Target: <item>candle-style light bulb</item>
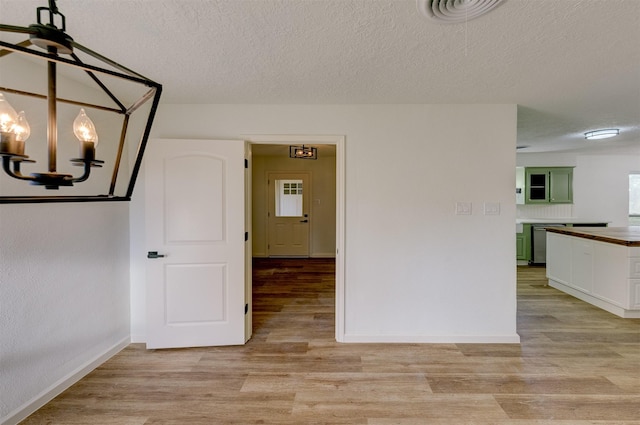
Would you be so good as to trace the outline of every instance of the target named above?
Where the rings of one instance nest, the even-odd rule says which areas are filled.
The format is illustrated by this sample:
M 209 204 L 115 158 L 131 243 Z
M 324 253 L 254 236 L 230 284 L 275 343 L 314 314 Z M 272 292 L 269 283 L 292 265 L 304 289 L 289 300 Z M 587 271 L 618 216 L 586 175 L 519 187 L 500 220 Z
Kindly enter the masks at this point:
M 29 138 L 30 134 L 30 127 L 26 119 L 25 112 L 23 111 L 19 111 L 16 123 L 14 126 L 14 132 L 16 135 L 16 140 L 24 142 Z
M 95 159 L 95 148 L 98 143 L 98 136 L 94 125 L 91 119 L 86 114 L 83 108 L 82 108 L 73 123 L 73 132 L 80 142 L 80 157 L 86 160 L 91 160 Z
M 17 113 L 6 99 L 2 93 L 0 93 L 0 153 L 11 154 L 18 154 L 19 149 L 17 140 L 16 139 L 15 128 L 18 118 Z
M 98 136 L 94 125 L 92 121 L 86 114 L 83 107 L 74 121 L 73 126 L 73 130 L 76 137 L 82 142 L 91 142 L 97 145 L 98 141 Z
M 25 113 L 24 111 L 20 111 L 17 116 L 17 120 L 13 127 L 13 131 L 16 136 L 17 148 L 17 153 L 24 156 L 25 148 L 25 141 L 29 138 L 30 134 L 30 127 L 26 119 Z
M 18 117 L 16 112 L 9 102 L 7 101 L 2 93 L 0 93 L 0 132 L 6 133 L 13 132 L 13 127 L 16 122 Z

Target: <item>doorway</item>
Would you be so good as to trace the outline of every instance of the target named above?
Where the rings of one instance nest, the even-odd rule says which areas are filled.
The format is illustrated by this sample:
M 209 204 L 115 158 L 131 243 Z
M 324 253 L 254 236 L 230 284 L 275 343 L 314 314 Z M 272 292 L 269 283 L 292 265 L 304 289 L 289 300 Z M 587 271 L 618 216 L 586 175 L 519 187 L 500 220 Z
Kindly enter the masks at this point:
M 308 212 L 303 212 L 302 220 L 306 219 L 303 214 L 308 214 L 309 242 L 308 258 L 335 258 L 335 337 L 338 342 L 344 341 L 344 192 L 344 144 L 345 140 L 344 136 L 303 136 L 281 135 L 264 135 L 262 136 L 246 136 L 245 140 L 249 142 L 248 152 L 251 184 L 251 209 L 252 213 L 251 240 L 253 247 L 252 257 L 261 258 L 268 258 L 270 254 L 267 245 L 268 213 L 268 190 L 266 185 L 268 173 L 307 173 L 312 177 L 309 182 L 310 192 Z M 289 145 L 303 145 L 318 147 L 318 160 L 300 159 L 289 158 Z M 332 165 L 330 179 L 320 176 L 325 171 L 317 171 L 320 164 L 327 161 L 327 154 L 331 152 L 330 161 Z M 265 157 L 280 158 L 271 162 Z M 330 186 L 332 195 L 327 196 L 327 190 Z M 303 195 L 306 189 L 303 182 Z M 328 216 L 330 225 L 326 225 Z

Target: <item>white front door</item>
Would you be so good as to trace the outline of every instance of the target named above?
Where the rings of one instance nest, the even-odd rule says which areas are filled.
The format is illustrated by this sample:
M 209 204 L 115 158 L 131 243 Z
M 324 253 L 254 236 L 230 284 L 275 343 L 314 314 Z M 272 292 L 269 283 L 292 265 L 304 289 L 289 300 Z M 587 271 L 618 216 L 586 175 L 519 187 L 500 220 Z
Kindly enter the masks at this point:
M 150 142 L 145 156 L 146 226 L 146 243 L 148 254 L 146 273 L 147 322 L 147 348 L 167 348 L 243 344 L 245 340 L 245 196 L 244 142 L 239 141 L 187 140 L 165 140 L 157 139 Z
M 308 173 L 290 173 L 281 172 L 277 173 L 268 173 L 268 232 L 268 256 L 274 256 L 305 257 L 309 256 L 310 211 L 309 206 L 310 177 Z

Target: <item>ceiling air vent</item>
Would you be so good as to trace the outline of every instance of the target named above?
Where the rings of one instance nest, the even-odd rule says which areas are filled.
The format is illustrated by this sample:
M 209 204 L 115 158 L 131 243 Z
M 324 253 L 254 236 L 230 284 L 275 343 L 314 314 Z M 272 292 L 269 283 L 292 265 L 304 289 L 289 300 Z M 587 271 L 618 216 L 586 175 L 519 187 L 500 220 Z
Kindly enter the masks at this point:
M 503 3 L 506 0 L 417 0 L 418 9 L 426 16 L 437 21 L 444 23 L 463 23 L 487 13 Z

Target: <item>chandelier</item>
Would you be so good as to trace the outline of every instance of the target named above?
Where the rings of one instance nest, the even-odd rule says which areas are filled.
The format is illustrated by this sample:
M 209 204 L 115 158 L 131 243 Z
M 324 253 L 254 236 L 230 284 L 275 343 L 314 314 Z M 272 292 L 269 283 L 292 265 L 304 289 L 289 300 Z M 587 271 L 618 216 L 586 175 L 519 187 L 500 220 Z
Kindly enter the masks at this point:
M 120 200 L 130 200 L 162 90 L 161 85 L 93 51 L 77 42 L 66 33 L 66 17 L 58 11 L 55 0 L 49 0 L 49 7 L 37 7 L 37 23 L 24 27 L 0 24 L 0 143 L 0 154 L 4 175 L 0 175 L 0 203 Z M 64 170 L 59 167 L 57 159 L 59 153 L 70 158 Z M 48 169 L 26 173 L 35 167 L 34 163 L 42 161 L 48 163 Z M 5 39 L 27 35 L 29 39 L 16 42 Z M 81 189 L 79 183 L 88 182 L 91 175 L 91 182 Z M 41 187 L 30 189 L 24 182 Z M 52 196 L 48 190 L 59 191 Z
M 313 147 L 308 147 L 303 145 L 301 146 L 289 146 L 289 158 L 306 159 L 317 159 L 317 148 Z

